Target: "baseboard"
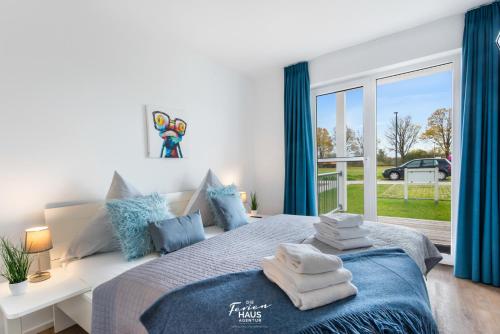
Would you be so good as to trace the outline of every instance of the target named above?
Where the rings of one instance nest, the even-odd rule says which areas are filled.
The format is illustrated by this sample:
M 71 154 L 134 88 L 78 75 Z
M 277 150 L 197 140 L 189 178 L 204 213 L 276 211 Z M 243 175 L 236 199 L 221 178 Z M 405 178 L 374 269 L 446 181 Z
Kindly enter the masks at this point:
M 449 254 L 445 254 L 441 253 L 441 254 L 443 257 L 443 258 L 440 262 L 440 264 L 448 265 L 450 266 L 454 266 L 454 261 L 453 257 Z
M 52 319 L 50 320 L 45 322 L 41 324 L 35 326 L 29 329 L 23 329 L 23 334 L 36 334 L 53 327 L 53 323 Z

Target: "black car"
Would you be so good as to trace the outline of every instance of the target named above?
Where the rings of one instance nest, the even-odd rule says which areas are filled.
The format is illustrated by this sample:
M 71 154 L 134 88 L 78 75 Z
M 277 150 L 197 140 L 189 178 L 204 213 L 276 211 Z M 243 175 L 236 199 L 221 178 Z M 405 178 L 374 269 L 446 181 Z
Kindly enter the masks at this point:
M 384 178 L 392 180 L 397 180 L 404 179 L 404 168 L 428 168 L 439 167 L 439 180 L 442 181 L 451 175 L 451 163 L 447 159 L 441 158 L 427 158 L 425 159 L 415 159 L 408 162 L 397 167 L 386 169 L 382 174 Z

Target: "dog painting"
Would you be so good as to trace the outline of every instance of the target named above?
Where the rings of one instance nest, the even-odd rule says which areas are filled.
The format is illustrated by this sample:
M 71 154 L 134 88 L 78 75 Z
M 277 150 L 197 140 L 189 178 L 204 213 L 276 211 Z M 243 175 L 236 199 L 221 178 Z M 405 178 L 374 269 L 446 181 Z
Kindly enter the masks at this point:
M 147 113 L 148 121 L 149 157 L 154 158 L 183 158 L 181 143 L 186 132 L 187 124 L 185 121 L 179 118 L 173 118 L 172 114 L 163 111 L 158 108 L 148 108 Z

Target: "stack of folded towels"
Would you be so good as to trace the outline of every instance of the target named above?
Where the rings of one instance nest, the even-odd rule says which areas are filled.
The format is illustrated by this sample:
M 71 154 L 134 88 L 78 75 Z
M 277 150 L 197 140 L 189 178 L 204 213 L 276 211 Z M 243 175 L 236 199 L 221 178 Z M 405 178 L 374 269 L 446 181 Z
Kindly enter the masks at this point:
M 357 294 L 357 288 L 351 283 L 352 275 L 350 271 L 344 268 L 342 261 L 338 256 L 321 253 L 318 249 L 309 244 L 295 244 L 285 243 L 279 245 L 275 256 L 265 257 L 262 261 L 262 266 L 264 273 L 268 279 L 277 284 L 288 296 L 295 306 L 301 310 L 306 310 L 322 306 L 350 296 Z
M 314 227 L 316 230 L 315 238 L 320 241 L 340 250 L 345 250 L 359 248 L 369 247 L 373 245 L 373 242 L 368 238 L 369 230 L 362 227 L 363 219 L 361 215 L 344 213 L 330 213 L 320 216 L 320 223 L 315 223 Z

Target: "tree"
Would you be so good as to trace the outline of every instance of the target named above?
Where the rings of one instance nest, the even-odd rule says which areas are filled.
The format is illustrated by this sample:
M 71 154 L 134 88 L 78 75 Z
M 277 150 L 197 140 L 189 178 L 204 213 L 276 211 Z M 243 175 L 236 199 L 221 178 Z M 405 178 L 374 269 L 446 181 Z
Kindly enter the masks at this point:
M 441 108 L 433 112 L 429 117 L 427 121 L 427 127 L 423 133 L 422 132 L 421 138 L 425 140 L 429 140 L 435 144 L 444 153 L 445 157 L 449 156 L 451 152 L 452 138 L 452 130 L 451 109 Z
M 347 125 L 346 124 L 345 141 L 345 156 L 363 156 L 363 135 L 358 131 L 354 130 Z M 337 128 L 334 126 L 332 139 L 335 145 L 337 138 L 336 133 L 337 135 Z
M 404 162 L 406 156 L 413 146 L 416 144 L 421 127 L 421 126 L 416 124 L 412 122 L 411 116 L 407 116 L 399 119 L 397 129 L 395 119 L 392 119 L 389 127 L 386 131 L 385 135 L 387 140 L 390 145 L 388 149 L 394 151 L 395 149 Z M 397 140 L 397 148 L 396 145 L 396 138 Z
M 379 148 L 377 152 L 377 163 L 380 165 L 388 165 L 393 162 L 391 162 L 391 158 L 387 156 L 387 155 L 384 149 L 380 148 Z
M 432 157 L 434 156 L 432 151 L 428 151 L 420 149 L 411 149 L 407 154 L 404 161 L 409 161 L 415 159 L 427 158 Z
M 350 156 L 362 156 L 363 154 L 363 136 L 359 131 L 355 131 L 351 128 L 348 126 L 346 126 L 346 149 L 349 157 Z
M 327 129 L 325 128 L 318 128 L 317 131 L 317 142 L 318 158 L 321 159 L 325 158 L 330 157 L 333 150 L 333 142 L 331 137 Z

